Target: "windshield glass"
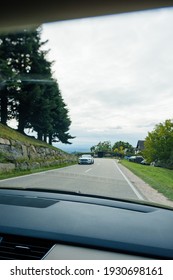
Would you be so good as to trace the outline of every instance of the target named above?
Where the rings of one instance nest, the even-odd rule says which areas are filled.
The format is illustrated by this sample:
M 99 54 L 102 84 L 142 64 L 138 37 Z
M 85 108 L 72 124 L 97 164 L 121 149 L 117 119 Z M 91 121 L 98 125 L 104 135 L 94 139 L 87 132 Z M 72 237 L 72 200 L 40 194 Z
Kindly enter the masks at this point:
M 173 96 L 172 92 L 173 86 L 173 38 L 172 34 L 173 18 L 173 8 L 168 8 L 154 10 L 55 22 L 43 24 L 34 30 L 24 30 L 17 33 L 0 34 L 0 115 L 1 119 L 0 140 L 0 187 L 35 188 L 80 192 L 82 194 L 98 195 L 117 199 L 134 200 L 140 202 L 155 203 L 173 207 L 173 117 L 172 112 Z M 25 175 L 34 171 L 43 172 Z M 16 177 L 15 172 L 20 173 L 21 177 Z M 84 159 L 90 155 L 93 159 Z M 7 128 L 14 129 L 7 132 Z M 82 157 L 83 161 L 78 159 Z

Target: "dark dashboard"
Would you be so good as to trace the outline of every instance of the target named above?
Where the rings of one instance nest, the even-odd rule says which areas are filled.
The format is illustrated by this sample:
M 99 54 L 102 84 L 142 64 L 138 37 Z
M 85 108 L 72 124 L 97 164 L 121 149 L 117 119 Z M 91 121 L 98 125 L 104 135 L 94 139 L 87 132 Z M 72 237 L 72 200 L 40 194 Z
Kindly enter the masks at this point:
M 0 259 L 128 259 L 173 259 L 173 210 L 159 207 L 125 201 L 86 196 L 78 194 L 52 193 L 47 191 L 27 190 L 0 189 Z

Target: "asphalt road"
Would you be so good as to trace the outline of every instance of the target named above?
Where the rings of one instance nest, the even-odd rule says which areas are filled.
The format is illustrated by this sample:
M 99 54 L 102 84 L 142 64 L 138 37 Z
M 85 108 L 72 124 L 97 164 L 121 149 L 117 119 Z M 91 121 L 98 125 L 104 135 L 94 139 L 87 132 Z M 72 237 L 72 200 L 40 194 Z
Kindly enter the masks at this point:
M 63 168 L 19 177 L 2 180 L 0 182 L 0 187 L 13 187 L 36 188 L 48 188 L 64 190 L 69 191 L 77 191 L 82 193 L 86 193 L 106 196 L 127 199 L 143 199 L 142 195 L 139 192 L 130 182 L 120 169 L 118 164 L 115 160 L 111 159 L 102 159 L 96 158 L 94 164 L 90 165 L 75 165 Z

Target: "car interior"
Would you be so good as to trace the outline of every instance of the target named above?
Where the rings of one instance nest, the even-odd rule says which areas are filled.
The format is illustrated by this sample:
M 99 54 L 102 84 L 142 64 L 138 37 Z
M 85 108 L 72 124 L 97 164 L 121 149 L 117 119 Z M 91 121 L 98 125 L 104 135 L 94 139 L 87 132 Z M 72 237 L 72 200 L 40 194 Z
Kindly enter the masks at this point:
M 104 196 L 90 195 L 74 192 L 39 189 L 32 186 L 29 188 L 8 188 L 4 186 L 0 188 L 0 260 L 102 260 L 150 260 L 173 259 L 173 209 L 152 203 L 148 204 L 144 202 L 140 202 L 109 198 Z M 49 23 L 57 21 L 68 21 L 82 18 L 125 13 L 138 12 L 145 10 L 156 9 L 167 7 L 173 7 L 173 2 L 168 0 L 162 1 L 101 1 L 96 0 L 80 2 L 75 1 L 37 1 L 33 2 L 29 1 L 22 4 L 17 1 L 1 7 L 0 28 L 1 32 L 21 30 L 28 27 L 32 28 L 40 25 L 44 23 Z

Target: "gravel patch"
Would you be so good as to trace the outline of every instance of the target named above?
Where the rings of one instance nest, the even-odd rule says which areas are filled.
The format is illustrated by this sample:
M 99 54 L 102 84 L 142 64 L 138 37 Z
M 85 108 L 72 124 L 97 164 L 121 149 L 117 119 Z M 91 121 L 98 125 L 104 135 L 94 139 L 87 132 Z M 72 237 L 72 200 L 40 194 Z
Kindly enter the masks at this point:
M 119 167 L 128 179 L 136 188 L 142 195 L 144 198 L 144 200 L 148 200 L 148 201 L 168 206 L 173 207 L 173 201 L 171 201 L 162 194 L 158 192 L 158 191 L 154 189 L 148 184 L 144 182 L 144 181 L 134 174 L 128 169 L 119 163 Z

